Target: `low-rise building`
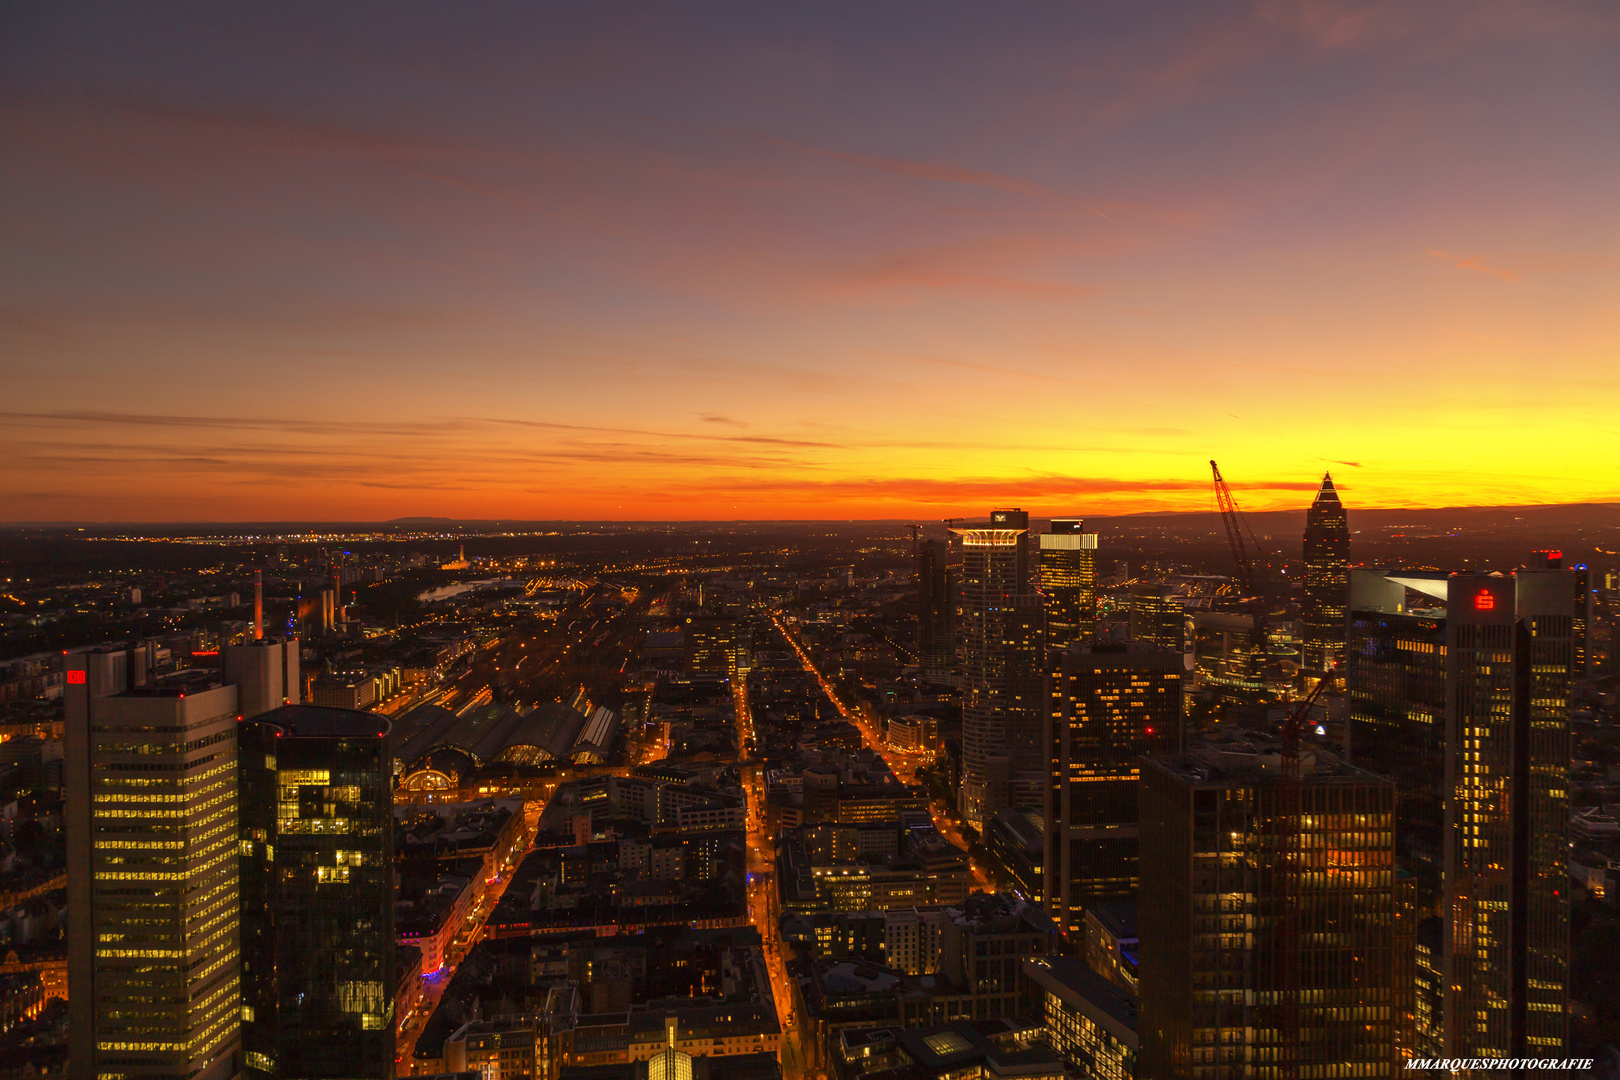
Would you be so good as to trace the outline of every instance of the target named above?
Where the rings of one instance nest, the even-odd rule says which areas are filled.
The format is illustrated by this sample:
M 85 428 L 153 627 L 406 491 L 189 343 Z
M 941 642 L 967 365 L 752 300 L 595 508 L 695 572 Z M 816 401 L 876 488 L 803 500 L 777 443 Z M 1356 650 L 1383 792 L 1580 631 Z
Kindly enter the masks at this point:
M 1032 957 L 1023 961 L 1026 976 L 1038 990 L 1047 1045 L 1070 1067 L 1070 1075 L 1078 1080 L 1131 1080 L 1136 1076 L 1137 1038 L 1137 1001 L 1134 993 L 1104 978 L 1073 957 Z

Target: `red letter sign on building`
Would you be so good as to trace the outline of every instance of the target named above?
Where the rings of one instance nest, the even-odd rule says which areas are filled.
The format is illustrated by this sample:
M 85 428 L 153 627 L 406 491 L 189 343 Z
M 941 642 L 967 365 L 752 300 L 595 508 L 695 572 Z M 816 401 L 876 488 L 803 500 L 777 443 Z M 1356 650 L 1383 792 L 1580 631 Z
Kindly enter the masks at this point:
M 1495 606 L 1495 599 L 1492 593 L 1482 591 L 1476 595 L 1474 602 L 1475 610 L 1492 610 Z
M 86 672 L 82 670 L 70 670 L 66 672 L 66 683 L 76 685 L 82 685 L 86 683 Z

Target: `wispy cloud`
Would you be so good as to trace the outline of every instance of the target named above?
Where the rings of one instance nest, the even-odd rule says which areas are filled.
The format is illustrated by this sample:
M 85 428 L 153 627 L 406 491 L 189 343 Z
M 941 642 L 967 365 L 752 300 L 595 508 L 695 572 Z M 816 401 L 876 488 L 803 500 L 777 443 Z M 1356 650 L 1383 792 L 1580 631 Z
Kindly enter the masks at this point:
M 406 423 L 369 421 L 314 421 L 298 419 L 215 417 L 66 410 L 47 412 L 0 412 L 0 419 L 35 425 L 81 424 L 266 431 L 325 436 L 355 435 L 408 437 L 412 435 L 464 433 L 487 427 L 512 427 L 548 431 L 641 436 L 660 439 L 739 443 L 822 449 L 837 449 L 838 443 L 752 435 L 717 435 L 510 418 L 475 417 L 431 418 Z
M 1461 256 L 1435 249 L 1428 249 L 1427 254 L 1431 257 L 1450 264 L 1459 269 L 1480 272 L 1511 282 L 1519 281 L 1519 275 L 1510 269 L 1489 265 L 1483 255 Z
M 749 134 L 763 142 L 865 169 L 893 175 L 1046 198 L 1059 197 L 1057 193 L 1037 183 L 1020 177 L 972 169 L 941 163 L 914 161 L 898 158 L 841 151 L 805 145 L 759 132 Z
M 1060 377 L 1038 372 L 931 356 L 896 353 L 882 353 L 878 355 L 913 363 L 945 367 L 1001 376 L 1009 376 L 1043 382 L 1074 384 L 1082 380 Z
M 770 493 L 845 500 L 861 503 L 884 502 L 907 502 L 943 504 L 1003 499 L 1071 499 L 1079 496 L 1206 493 L 1210 486 L 1204 479 L 1158 478 L 1139 479 L 1043 475 L 1029 476 L 938 478 L 895 477 L 813 480 L 802 477 L 780 477 L 742 480 L 719 478 L 706 482 L 719 490 L 755 494 Z M 1241 485 L 1245 491 L 1315 491 L 1316 482 L 1278 480 Z

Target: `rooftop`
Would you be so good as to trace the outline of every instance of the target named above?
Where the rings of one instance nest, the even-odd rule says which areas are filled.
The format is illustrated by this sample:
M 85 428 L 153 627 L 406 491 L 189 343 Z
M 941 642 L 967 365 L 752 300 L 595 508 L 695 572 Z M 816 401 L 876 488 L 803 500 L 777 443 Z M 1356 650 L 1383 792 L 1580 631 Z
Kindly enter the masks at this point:
M 387 717 L 374 713 L 332 707 L 305 705 L 290 705 L 256 716 L 251 722 L 278 727 L 284 735 L 295 738 L 386 738 L 391 730 L 391 723 Z
M 1098 974 L 1076 957 L 1041 956 L 1024 960 L 1024 968 L 1029 977 L 1063 999 L 1069 1006 L 1093 1013 L 1094 1018 L 1110 1020 L 1117 1036 L 1127 1031 L 1134 1034 L 1138 1025 L 1138 1001 L 1135 995 Z

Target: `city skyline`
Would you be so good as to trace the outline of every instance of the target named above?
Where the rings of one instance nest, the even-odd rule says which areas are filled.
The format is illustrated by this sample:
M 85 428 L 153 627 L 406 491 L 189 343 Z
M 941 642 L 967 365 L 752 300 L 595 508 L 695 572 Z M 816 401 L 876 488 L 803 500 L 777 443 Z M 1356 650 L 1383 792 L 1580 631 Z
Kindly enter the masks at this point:
M 493 12 L 476 21 L 407 10 L 380 22 L 359 11 L 154 16 L 55 7 L 6 15 L 0 189 L 14 213 L 1 241 L 0 515 L 7 521 L 526 519 L 938 518 L 940 509 L 1009 499 L 1038 515 L 1208 509 L 1204 461 L 1220 459 L 1249 511 L 1304 505 L 1325 470 L 1358 508 L 1620 500 L 1604 462 L 1620 453 L 1604 402 L 1615 388 L 1617 225 L 1611 200 L 1620 18 L 1583 3 L 1438 5 L 1419 10 L 1325 3 L 1121 12 L 827 9 L 809 14 L 711 7 L 679 13 Z
M 1436 1074 L 1620 1078 L 1620 423 L 1620 5 L 1611 0 L 1244 0 L 1234 4 L 618 4 L 111 6 L 68 2 L 0 10 L 0 1080 L 1308 1080 Z

